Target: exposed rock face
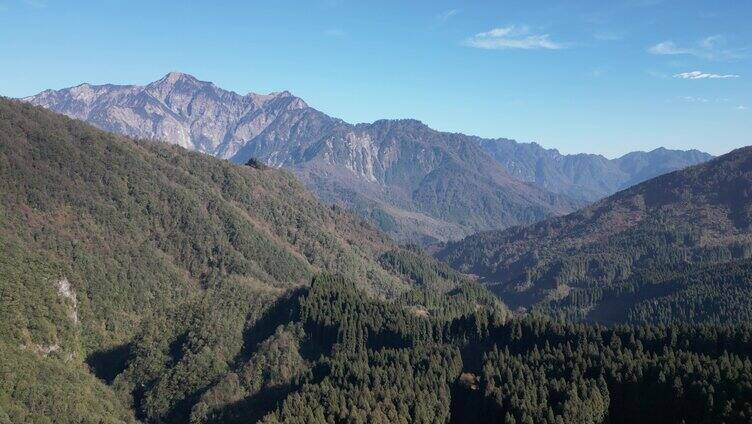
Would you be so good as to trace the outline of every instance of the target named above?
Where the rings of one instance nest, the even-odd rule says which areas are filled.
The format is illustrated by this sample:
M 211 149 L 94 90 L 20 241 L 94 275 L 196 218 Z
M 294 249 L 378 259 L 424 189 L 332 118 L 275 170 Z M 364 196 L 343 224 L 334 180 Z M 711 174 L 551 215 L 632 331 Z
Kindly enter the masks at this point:
M 305 102 L 287 92 L 262 95 L 251 93 L 244 96 L 216 87 L 213 83 L 200 81 L 187 74 L 172 72 L 161 79 L 145 86 L 125 85 L 95 85 L 85 84 L 58 91 L 48 90 L 24 100 L 91 123 L 105 130 L 139 138 L 159 139 L 190 149 L 224 158 L 232 157 L 240 147 L 260 133 L 281 113 L 287 110 L 306 108 Z
M 78 303 L 76 294 L 73 290 L 70 283 L 66 278 L 62 278 L 55 283 L 59 296 L 63 298 L 68 300 L 70 303 L 68 316 L 73 324 L 79 324 L 78 311 Z
M 324 200 L 351 208 L 400 241 L 427 243 L 457 239 L 474 232 L 531 223 L 551 216 L 569 212 L 591 200 L 604 196 L 639 180 L 694 163 L 703 157 L 677 160 L 648 160 L 642 156 L 631 158 L 626 171 L 602 157 L 593 155 L 561 156 L 556 151 L 506 140 L 486 140 L 470 136 L 436 131 L 415 120 L 383 120 L 368 124 L 352 125 L 309 107 L 300 99 L 286 92 L 265 95 L 249 94 L 242 96 L 185 74 L 173 72 L 147 86 L 83 85 L 57 91 L 48 90 L 24 100 L 91 123 L 106 130 L 136 137 L 157 139 L 245 164 L 253 158 L 272 166 L 290 169 Z
M 34 344 L 30 345 L 21 345 L 18 347 L 22 350 L 28 350 L 33 352 L 41 356 L 46 357 L 49 355 L 60 351 L 60 346 L 57 344 L 46 345 L 38 344 Z
M 574 210 L 580 203 L 512 178 L 503 167 L 482 151 L 472 137 L 435 131 L 416 120 L 383 120 L 368 124 L 351 125 L 309 108 L 286 112 L 232 158 L 241 164 L 251 157 L 260 158 L 270 164 L 291 169 L 315 192 L 326 201 L 344 204 L 375 222 L 379 227 L 404 241 L 430 242 L 452 239 L 480 230 L 520 225 Z
M 272 166 L 291 169 L 315 192 L 326 201 L 346 205 L 364 216 L 399 240 L 423 243 L 455 239 L 476 231 L 529 223 L 554 215 L 568 212 L 582 204 L 512 178 L 498 163 L 480 149 L 474 137 L 435 131 L 415 120 L 384 120 L 369 124 L 352 125 L 308 107 L 303 101 L 287 92 L 265 95 L 249 94 L 244 96 L 218 88 L 212 83 L 200 81 L 189 75 L 174 72 L 146 86 L 84 85 L 57 91 L 48 90 L 24 100 L 91 123 L 105 130 L 136 137 L 162 140 L 240 163 L 256 158 Z

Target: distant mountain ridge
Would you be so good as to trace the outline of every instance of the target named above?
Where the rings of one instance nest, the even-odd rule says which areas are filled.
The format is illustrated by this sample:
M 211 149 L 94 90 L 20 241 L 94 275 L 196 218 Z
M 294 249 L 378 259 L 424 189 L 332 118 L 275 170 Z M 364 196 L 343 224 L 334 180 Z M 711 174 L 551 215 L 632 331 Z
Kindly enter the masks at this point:
M 478 139 L 480 146 L 506 168 L 512 176 L 523 181 L 530 182 L 553 192 L 566 195 L 575 199 L 592 202 L 626 188 L 662 174 L 710 160 L 713 156 L 697 150 L 682 151 L 658 148 L 648 152 L 632 152 L 615 159 L 608 159 L 601 155 L 589 154 L 562 155 L 557 149 L 546 149 L 536 143 L 521 143 L 508 139 Z
M 244 96 L 218 88 L 212 83 L 200 81 L 189 75 L 174 72 L 146 86 L 83 85 L 58 91 L 49 90 L 23 100 L 91 123 L 105 130 L 141 138 L 159 139 L 244 164 L 249 158 L 257 158 L 273 166 L 291 169 L 319 196 L 329 202 L 346 205 L 367 218 L 400 241 L 431 242 L 458 238 L 476 231 L 534 222 L 552 215 L 569 212 L 582 204 L 511 178 L 506 171 L 466 136 L 437 132 L 414 120 L 389 121 L 352 125 L 308 107 L 302 100 L 286 92 L 263 95 L 249 94 Z
M 350 212 L 318 202 L 290 172 L 272 169 L 254 160 L 244 167 L 171 145 L 131 140 L 25 103 L 0 98 L 0 363 L 0 423 L 326 423 L 330 422 L 419 423 L 582 423 L 747 422 L 752 413 L 752 308 L 743 290 L 752 277 L 737 281 L 734 267 L 706 270 L 721 279 L 722 295 L 735 316 L 709 311 L 717 325 L 679 325 L 589 326 L 536 317 L 513 317 L 499 300 L 482 287 L 411 247 L 401 247 Z M 695 181 L 707 182 L 719 200 L 747 203 L 750 160 L 731 158 L 728 166 L 695 174 Z M 669 184 L 665 191 L 700 202 L 712 193 L 686 193 Z M 709 297 L 693 292 L 682 304 L 695 306 Z M 749 227 L 749 213 L 736 216 L 733 226 Z
M 353 125 L 309 107 L 304 101 L 288 92 L 240 95 L 179 72 L 171 72 L 159 80 L 143 86 L 125 85 L 83 85 L 61 90 L 48 90 L 24 100 L 90 123 L 105 130 L 138 138 L 157 139 L 240 163 L 255 158 L 273 166 L 291 169 L 323 200 L 351 208 L 400 241 L 424 243 L 457 239 L 475 232 L 532 223 L 551 216 L 570 212 L 592 200 L 611 193 L 645 176 L 680 168 L 704 160 L 706 156 L 667 152 L 668 159 L 655 160 L 652 152 L 629 168 L 622 168 L 599 156 L 587 155 L 587 159 L 558 155 L 534 145 L 436 131 L 416 120 L 383 120 L 368 124 Z
M 576 318 L 610 321 L 634 320 L 664 323 L 673 321 L 722 323 L 749 318 L 752 307 L 752 147 L 745 147 L 705 163 L 657 177 L 620 192 L 572 214 L 549 219 L 533 225 L 477 234 L 455 243 L 448 243 L 436 255 L 459 270 L 478 275 L 504 299 L 515 306 L 534 307 Z
M 415 120 L 383 120 L 368 124 L 351 125 L 310 108 L 285 112 L 232 159 L 240 164 L 254 156 L 272 165 L 291 169 L 320 197 L 328 202 L 343 203 L 402 240 L 434 241 L 452 239 L 483 229 L 499 228 L 537 221 L 551 215 L 565 213 L 582 204 L 512 178 L 502 167 L 466 136 L 438 132 Z
M 63 90 L 47 90 L 24 100 L 90 123 L 104 130 L 134 137 L 163 140 L 186 148 L 226 159 L 232 157 L 244 143 L 256 136 L 284 110 L 307 108 L 306 102 L 285 91 L 264 95 L 252 93 L 243 96 L 220 88 L 209 82 L 201 81 L 190 75 L 172 71 L 161 79 L 146 85 L 97 85 L 83 84 Z

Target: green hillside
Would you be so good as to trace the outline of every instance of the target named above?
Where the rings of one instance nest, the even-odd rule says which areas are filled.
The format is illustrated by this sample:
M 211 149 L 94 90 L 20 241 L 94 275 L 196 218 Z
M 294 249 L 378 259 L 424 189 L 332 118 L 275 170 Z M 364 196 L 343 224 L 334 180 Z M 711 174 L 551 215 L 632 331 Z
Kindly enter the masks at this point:
M 504 305 L 486 289 L 412 247 L 399 247 L 349 213 L 316 202 L 290 174 L 258 166 L 240 166 L 158 143 L 135 141 L 98 131 L 82 123 L 16 102 L 0 100 L 0 357 L 0 422 L 297 423 L 430 423 L 438 422 L 579 423 L 749 422 L 752 412 L 752 327 L 744 325 L 599 326 L 559 322 L 541 317 L 512 318 Z M 691 305 L 692 297 L 673 297 L 676 305 Z
M 87 372 L 87 367 L 112 380 L 126 360 L 137 364 L 152 329 L 159 344 L 174 350 L 198 337 L 202 343 L 214 343 L 209 359 L 187 355 L 177 364 L 166 364 L 161 357 L 141 368 L 137 365 L 127 366 L 130 374 L 137 367 L 139 374 L 169 366 L 199 367 L 197 388 L 226 371 L 242 347 L 242 333 L 287 290 L 306 285 L 320 272 L 349 275 L 372 297 L 393 299 L 421 285 L 440 291 L 456 287 L 459 276 L 445 279 L 436 274 L 419 284 L 383 260 L 389 255 L 405 255 L 430 270 L 436 263 L 421 254 L 404 251 L 362 221 L 341 209 L 321 205 L 287 172 L 236 165 L 162 144 L 135 141 L 97 130 L 88 125 L 18 102 L 0 99 L 0 286 L 0 334 L 4 350 L 30 367 L 42 360 L 54 375 L 48 390 L 59 390 L 65 374 L 87 388 L 79 393 L 90 402 L 113 394 Z M 0 399 L 13 405 L 12 411 L 36 411 L 35 396 L 16 386 Z M 80 407 L 84 420 L 95 419 L 101 408 Z M 147 404 L 144 409 L 161 411 L 167 406 Z M 22 370 L 12 371 L 10 380 L 25 377 Z M 66 401 L 45 396 L 43 403 Z M 111 408 L 125 417 L 122 406 Z M 160 393 L 168 389 L 159 386 L 154 389 Z M 181 396 L 170 392 L 169 399 Z
M 623 191 L 570 215 L 551 219 L 530 226 L 477 234 L 461 241 L 444 245 L 436 255 L 457 269 L 477 275 L 511 306 L 531 308 L 567 318 L 606 322 L 666 323 L 675 322 L 727 323 L 734 322 L 751 323 L 752 314 L 752 260 L 752 147 L 737 150 L 705 163 L 658 177 Z

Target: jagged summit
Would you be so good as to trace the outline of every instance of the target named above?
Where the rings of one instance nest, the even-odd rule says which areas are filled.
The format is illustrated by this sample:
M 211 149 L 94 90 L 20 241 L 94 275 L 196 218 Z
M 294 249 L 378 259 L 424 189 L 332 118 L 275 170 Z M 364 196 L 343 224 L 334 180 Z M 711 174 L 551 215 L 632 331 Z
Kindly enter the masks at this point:
M 648 152 L 632 152 L 615 159 L 609 159 L 601 155 L 585 153 L 571 154 L 563 154 L 555 149 L 546 149 L 535 143 L 521 143 L 507 139 L 479 139 L 479 143 L 484 150 L 498 161 L 516 178 L 533 183 L 551 191 L 589 202 L 597 200 L 628 187 L 659 175 L 709 160 L 713 156 L 696 150 L 682 151 L 660 147 Z
M 175 83 L 179 81 L 184 80 L 199 82 L 197 78 L 192 75 L 185 73 L 177 71 L 171 71 L 163 77 L 160 81 L 164 81 L 170 83 Z M 206 83 L 213 84 L 208 82 Z
M 244 96 L 218 87 L 210 82 L 202 81 L 187 73 L 173 71 L 158 80 L 146 85 L 95 85 L 85 84 L 61 90 L 48 90 L 24 100 L 76 118 L 85 120 L 105 130 L 139 138 L 158 139 L 190 149 L 224 158 L 232 157 L 247 142 L 259 134 L 282 113 L 289 110 L 307 108 L 305 102 L 286 91 L 264 95 L 250 93 Z
M 352 208 L 401 241 L 428 243 L 458 238 L 476 231 L 528 224 L 553 215 L 568 212 L 590 200 L 610 194 L 630 183 L 701 161 L 704 157 L 660 152 L 634 156 L 623 160 L 623 166 L 596 155 L 563 155 L 535 144 L 518 143 L 511 140 L 488 140 L 462 134 L 438 131 L 415 119 L 385 119 L 353 125 L 309 107 L 303 100 L 286 91 L 243 95 L 229 91 L 185 73 L 173 71 L 146 86 L 86 85 L 55 91 L 46 91 L 25 100 L 91 123 L 105 130 L 135 137 L 160 140 L 244 164 L 252 157 L 272 166 L 291 170 L 324 200 Z
M 573 210 L 579 203 L 514 179 L 497 163 L 480 149 L 472 137 L 439 132 L 414 119 L 379 120 L 370 124 L 352 125 L 311 108 L 301 99 L 286 91 L 241 95 L 181 72 L 170 72 L 158 80 L 144 86 L 83 86 L 43 93 L 25 100 L 89 122 L 103 129 L 139 138 L 158 139 L 240 163 L 255 158 L 271 166 L 291 169 L 322 199 L 352 208 L 400 240 L 426 242 L 458 238 L 475 231 L 529 223 L 549 216 Z
M 199 80 L 195 77 L 189 74 L 173 71 L 156 81 L 152 82 L 145 86 L 146 89 L 175 89 L 177 88 L 185 90 L 199 90 L 205 88 L 217 88 L 213 83 Z

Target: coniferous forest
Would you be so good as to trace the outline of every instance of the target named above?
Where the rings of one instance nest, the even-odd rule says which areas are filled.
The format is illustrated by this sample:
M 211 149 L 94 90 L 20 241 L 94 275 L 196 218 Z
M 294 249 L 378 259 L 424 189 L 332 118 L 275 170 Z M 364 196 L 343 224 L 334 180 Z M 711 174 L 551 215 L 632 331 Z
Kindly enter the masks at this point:
M 20 102 L 1 99 L 0 110 L 0 422 L 383 423 L 487 422 L 516 423 L 747 423 L 752 421 L 752 323 L 746 298 L 749 273 L 744 245 L 731 265 L 707 256 L 690 273 L 669 268 L 640 278 L 638 271 L 606 288 L 588 287 L 524 313 L 514 313 L 483 285 L 412 246 L 400 246 L 348 211 L 320 203 L 289 173 L 253 163 L 242 166 L 163 144 L 125 138 Z M 601 299 L 622 300 L 651 284 L 680 289 L 630 303 L 629 318 L 602 324 L 585 320 L 577 312 Z

